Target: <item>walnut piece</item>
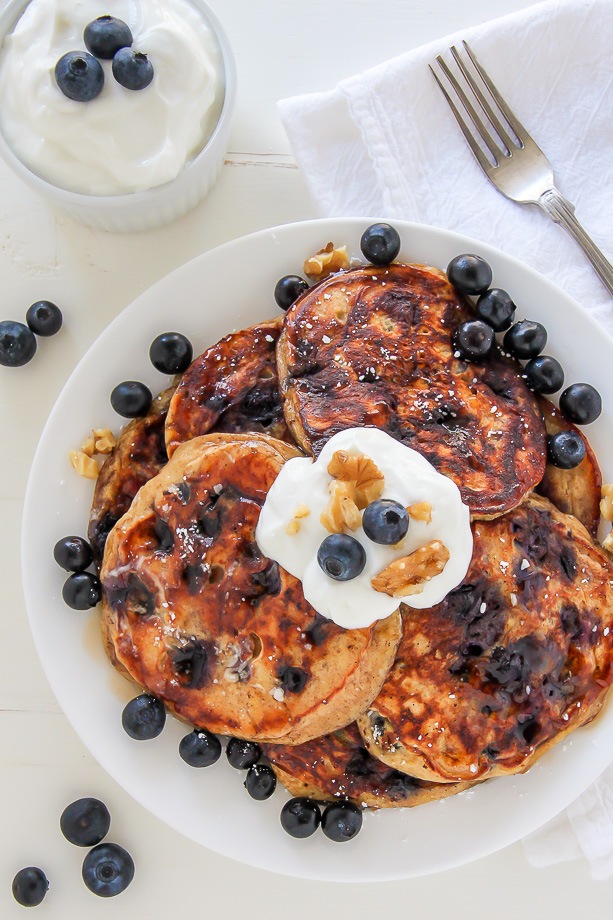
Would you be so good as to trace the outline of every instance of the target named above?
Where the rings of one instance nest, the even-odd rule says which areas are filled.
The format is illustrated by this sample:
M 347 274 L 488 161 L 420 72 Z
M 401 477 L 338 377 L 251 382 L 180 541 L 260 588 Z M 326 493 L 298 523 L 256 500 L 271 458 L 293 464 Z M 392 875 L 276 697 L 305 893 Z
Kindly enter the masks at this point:
M 79 475 L 85 478 L 94 480 L 98 477 L 99 471 L 97 461 L 82 451 L 69 450 L 69 459 L 72 466 Z
M 429 501 L 424 501 L 412 504 L 406 509 L 410 517 L 416 520 L 423 521 L 429 524 L 432 520 L 432 507 Z
M 89 435 L 85 440 L 82 445 L 81 450 L 87 457 L 93 457 L 95 450 L 95 439 L 93 435 Z
M 384 477 L 372 459 L 362 454 L 357 456 L 350 455 L 345 451 L 339 450 L 334 453 L 327 467 L 328 473 L 335 479 L 343 481 L 349 485 L 353 499 L 358 508 L 362 510 L 369 504 L 379 498 L 383 492 L 384 482 Z
M 92 433 L 94 438 L 95 451 L 100 454 L 109 454 L 116 445 L 116 440 L 110 429 L 94 429 Z
M 300 528 L 299 521 L 294 518 L 292 518 L 289 522 L 286 528 L 286 533 L 289 535 L 293 535 L 297 534 Z
M 342 533 L 348 530 L 355 530 L 361 525 L 361 514 L 355 502 L 350 484 L 339 480 L 335 479 L 329 484 L 330 500 L 320 515 L 320 523 L 331 533 Z
M 333 243 L 329 242 L 324 248 L 320 250 L 313 256 L 306 259 L 303 268 L 305 274 L 311 279 L 320 280 L 335 272 L 349 268 L 350 264 L 346 250 L 346 246 L 335 248 Z
M 424 584 L 443 571 L 449 559 L 450 555 L 448 550 L 441 541 L 435 540 L 419 548 L 409 555 L 395 560 L 370 581 L 374 589 L 389 596 L 400 598 L 423 592 Z
M 302 504 L 297 507 L 293 513 L 293 517 L 296 519 L 301 519 L 310 515 L 310 509 L 306 504 Z
M 613 521 L 613 483 L 611 483 L 602 485 L 602 496 L 600 504 L 600 511 L 603 518 L 608 521 Z

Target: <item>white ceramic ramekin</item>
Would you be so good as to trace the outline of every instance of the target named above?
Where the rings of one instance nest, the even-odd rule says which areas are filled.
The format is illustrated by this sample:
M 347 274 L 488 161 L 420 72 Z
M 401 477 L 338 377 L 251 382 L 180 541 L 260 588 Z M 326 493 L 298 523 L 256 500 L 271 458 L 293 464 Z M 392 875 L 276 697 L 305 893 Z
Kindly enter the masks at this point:
M 210 190 L 217 178 L 224 162 L 236 95 L 236 67 L 233 52 L 225 32 L 217 18 L 203 0 L 190 0 L 203 15 L 217 39 L 221 52 L 224 71 L 224 101 L 217 125 L 206 145 L 182 170 L 176 178 L 164 184 L 145 191 L 111 196 L 97 196 L 68 191 L 50 183 L 28 168 L 14 153 L 0 131 L 0 155 L 21 179 L 51 202 L 65 210 L 82 223 L 93 228 L 115 232 L 135 232 L 153 229 L 176 220 L 194 207 Z M 17 22 L 30 0 L 10 0 L 0 13 L 0 47 Z

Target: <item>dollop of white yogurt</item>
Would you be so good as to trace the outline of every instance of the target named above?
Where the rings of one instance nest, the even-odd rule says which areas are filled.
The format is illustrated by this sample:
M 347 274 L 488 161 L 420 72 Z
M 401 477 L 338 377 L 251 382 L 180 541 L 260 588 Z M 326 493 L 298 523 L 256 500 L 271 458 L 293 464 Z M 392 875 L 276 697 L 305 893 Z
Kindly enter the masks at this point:
M 218 122 L 224 98 L 223 66 L 219 44 L 203 15 L 187 0 L 31 0 L 0 52 L 0 129 L 15 155 L 37 175 L 63 189 L 93 195 L 115 195 L 146 190 L 171 181 L 204 146 Z M 147 54 L 154 68 L 154 79 L 148 88 L 134 92 L 123 87 L 113 78 L 110 61 L 100 61 L 106 77 L 102 93 L 89 103 L 70 100 L 58 88 L 54 73 L 58 58 L 70 51 L 86 50 L 82 33 L 89 22 L 107 13 L 128 23 L 134 39 L 133 48 Z
M 414 608 L 428 608 L 442 601 L 464 578 L 471 560 L 473 545 L 469 509 L 462 501 L 459 489 L 449 478 L 437 472 L 425 458 L 380 430 L 372 428 L 353 428 L 338 433 L 327 442 L 317 460 L 296 458 L 285 463 L 267 496 L 256 528 L 256 540 L 263 553 L 301 580 L 305 597 L 315 610 L 344 628 L 364 628 L 392 614 L 402 602 Z M 352 456 L 364 455 L 374 461 L 385 480 L 381 498 L 396 500 L 406 507 L 425 501 L 431 505 L 431 519 L 429 523 L 411 518 L 407 534 L 400 544 L 389 546 L 374 543 L 366 536 L 362 527 L 350 533 L 366 550 L 366 565 L 359 576 L 347 581 L 336 581 L 324 573 L 317 561 L 317 550 L 329 533 L 320 521 L 320 515 L 330 499 L 329 484 L 332 478 L 326 469 L 334 453 L 341 450 Z M 377 591 L 371 585 L 371 579 L 396 560 L 435 540 L 440 540 L 449 550 L 449 560 L 441 573 L 424 584 L 423 591 L 398 599 Z M 309 514 L 298 519 L 299 529 L 295 534 L 288 534 L 287 529 L 295 511 L 303 505 L 309 509 Z

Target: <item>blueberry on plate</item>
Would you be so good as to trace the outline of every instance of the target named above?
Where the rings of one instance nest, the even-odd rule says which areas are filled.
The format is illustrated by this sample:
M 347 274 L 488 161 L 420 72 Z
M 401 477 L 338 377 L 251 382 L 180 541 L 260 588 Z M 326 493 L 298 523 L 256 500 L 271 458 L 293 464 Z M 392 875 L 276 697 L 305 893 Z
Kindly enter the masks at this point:
M 93 554 L 89 542 L 80 536 L 68 536 L 59 540 L 55 545 L 53 552 L 54 559 L 59 566 L 67 571 L 76 573 L 81 572 L 88 568 L 91 564 L 93 560 Z
M 323 540 L 318 550 L 317 557 L 318 564 L 327 575 L 337 581 L 345 581 L 355 578 L 363 571 L 366 561 L 366 553 L 362 545 L 352 536 L 340 533 L 330 535 Z
M 27 364 L 33 357 L 37 349 L 36 335 L 26 325 L 13 321 L 1 321 L 0 326 L 0 365 L 8 367 L 18 367 Z
M 478 318 L 482 320 L 492 327 L 495 332 L 501 332 L 508 329 L 511 325 L 516 311 L 516 307 L 508 293 L 502 289 L 491 288 L 479 297 L 475 306 L 475 312 Z
M 233 768 L 242 770 L 250 768 L 255 765 L 261 756 L 261 747 L 255 742 L 232 737 L 229 741 L 226 750 L 226 754 L 228 761 Z
M 536 393 L 548 395 L 556 392 L 563 386 L 564 380 L 564 372 L 562 366 L 555 358 L 545 355 L 540 355 L 530 360 L 526 365 L 524 371 L 528 386 Z
M 492 279 L 492 270 L 488 263 L 480 256 L 473 254 L 462 254 L 451 260 L 447 268 L 448 279 L 455 288 L 462 293 L 472 295 L 485 293 L 491 285 Z
M 252 798 L 258 801 L 263 801 L 269 798 L 274 793 L 277 782 L 276 775 L 271 767 L 263 764 L 257 764 L 249 768 L 244 784 L 247 791 Z
M 375 223 L 367 228 L 362 235 L 360 243 L 361 250 L 365 258 L 371 263 L 377 266 L 385 266 L 394 261 L 400 251 L 401 243 L 399 234 L 393 227 L 386 223 Z
M 104 72 L 98 60 L 92 55 L 84 51 L 75 51 L 67 53 L 60 58 L 55 67 L 55 77 L 57 85 L 64 95 L 74 101 L 81 102 L 91 101 L 101 94 L 104 84 Z
M 487 358 L 494 344 L 494 332 L 493 327 L 481 319 L 465 321 L 457 328 L 454 338 L 454 347 L 466 361 L 479 361 Z
M 113 843 L 100 843 L 91 850 L 85 857 L 82 869 L 82 875 L 84 883 L 91 892 L 101 897 L 112 897 L 119 894 L 125 890 L 131 882 L 134 876 L 135 867 L 131 856 L 123 847 Z
M 322 818 L 322 830 L 329 839 L 338 842 L 345 842 L 350 840 L 358 834 L 362 826 L 363 818 L 362 812 L 357 806 L 350 802 L 335 802 L 330 804 L 325 808 Z
M 61 311 L 56 305 L 48 301 L 38 301 L 30 306 L 26 313 L 26 321 L 29 328 L 37 335 L 43 337 L 53 336 L 59 331 L 62 325 L 63 319 Z
M 277 281 L 274 291 L 274 297 L 277 304 L 284 311 L 288 310 L 297 299 L 310 288 L 308 284 L 302 277 L 295 275 L 286 275 Z
M 187 337 L 179 333 L 167 332 L 156 337 L 150 347 L 150 359 L 155 368 L 165 374 L 173 375 L 185 371 L 191 363 L 193 355 L 193 349 L 191 343 Z
M 104 803 L 94 797 L 85 797 L 73 802 L 63 810 L 60 820 L 60 829 L 65 838 L 74 845 L 88 847 L 100 843 L 108 832 L 110 825 L 110 814 Z
M 599 393 L 594 387 L 586 383 L 576 383 L 565 389 L 560 397 L 560 408 L 567 419 L 575 424 L 584 425 L 594 422 L 600 416 L 602 409 L 602 401 Z
M 37 906 L 41 903 L 45 896 L 49 887 L 49 883 L 45 874 L 39 867 L 27 867 L 18 871 L 13 880 L 12 885 L 12 894 L 16 901 L 21 905 L 26 907 Z
M 572 469 L 578 466 L 582 461 L 586 454 L 586 449 L 584 441 L 577 432 L 569 431 L 561 431 L 547 437 L 547 453 L 548 461 L 553 465 L 561 469 Z
M 503 340 L 503 345 L 506 351 L 516 358 L 526 360 L 536 357 L 543 351 L 547 341 L 547 332 L 544 326 L 536 321 L 523 320 L 514 324 L 506 333 Z
M 316 831 L 321 822 L 321 815 L 319 807 L 315 802 L 307 798 L 297 797 L 286 802 L 281 811 L 280 820 L 283 828 L 291 837 L 302 839 L 309 837 Z
M 199 768 L 209 766 L 217 762 L 221 754 L 222 748 L 221 743 L 215 735 L 204 729 L 196 729 L 183 737 L 179 745 L 179 753 L 184 762 L 190 766 Z
M 84 31 L 84 43 L 89 52 L 99 59 L 111 60 L 121 48 L 130 46 L 134 40 L 129 26 L 121 20 L 109 15 L 103 15 L 88 24 Z
M 95 574 L 87 572 L 76 572 L 69 577 L 64 584 L 62 591 L 62 596 L 65 603 L 74 610 L 86 610 L 94 607 L 100 602 L 102 594 L 101 585 L 100 581 Z
M 166 717 L 166 713 L 163 703 L 158 699 L 149 694 L 144 693 L 133 699 L 126 704 L 122 713 L 122 725 L 127 734 L 135 740 L 150 740 L 158 736 L 164 728 Z
M 144 89 L 152 82 L 154 75 L 154 69 L 146 54 L 142 52 L 136 51 L 131 48 L 123 47 L 113 56 L 112 69 L 113 75 L 118 83 L 127 89 L 136 91 Z
M 111 393 L 110 400 L 113 409 L 120 415 L 127 418 L 134 418 L 145 415 L 148 411 L 152 402 L 152 394 L 148 387 L 144 384 L 136 381 L 124 381 L 116 386 Z
M 363 512 L 362 525 L 366 536 L 375 543 L 387 545 L 394 545 L 404 538 L 408 530 L 409 524 L 409 516 L 405 507 L 397 501 L 386 499 L 380 499 L 370 503 Z

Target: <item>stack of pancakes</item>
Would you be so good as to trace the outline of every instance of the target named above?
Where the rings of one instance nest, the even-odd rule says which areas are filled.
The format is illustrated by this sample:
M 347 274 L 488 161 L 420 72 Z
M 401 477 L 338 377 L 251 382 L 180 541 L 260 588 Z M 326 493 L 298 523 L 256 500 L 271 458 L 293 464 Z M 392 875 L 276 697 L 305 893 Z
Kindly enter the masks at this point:
M 599 521 L 600 471 L 591 449 L 577 469 L 566 471 L 546 465 L 546 433 L 572 427 L 547 400 L 536 398 L 525 385 L 520 366 L 497 349 L 485 363 L 471 364 L 454 354 L 453 335 L 459 325 L 473 316 L 472 305 L 452 288 L 443 272 L 424 266 L 395 264 L 386 268 L 363 267 L 332 275 L 306 292 L 283 317 L 227 336 L 194 361 L 178 383 L 155 400 L 148 415 L 125 427 L 96 484 L 89 531 L 104 585 L 103 638 L 111 662 L 137 684 L 161 699 L 178 717 L 197 727 L 260 742 L 280 780 L 293 793 L 324 799 L 342 797 L 373 807 L 408 806 L 448 796 L 488 777 L 526 771 L 545 750 L 598 713 L 613 678 L 613 562 L 595 541 Z M 465 580 L 440 603 L 427 611 L 405 607 L 367 629 L 346 630 L 318 615 L 305 600 L 300 582 L 259 551 L 254 531 L 268 491 L 286 459 L 303 454 L 317 455 L 327 440 L 341 429 L 374 425 L 419 452 L 457 484 L 471 512 L 475 553 Z

